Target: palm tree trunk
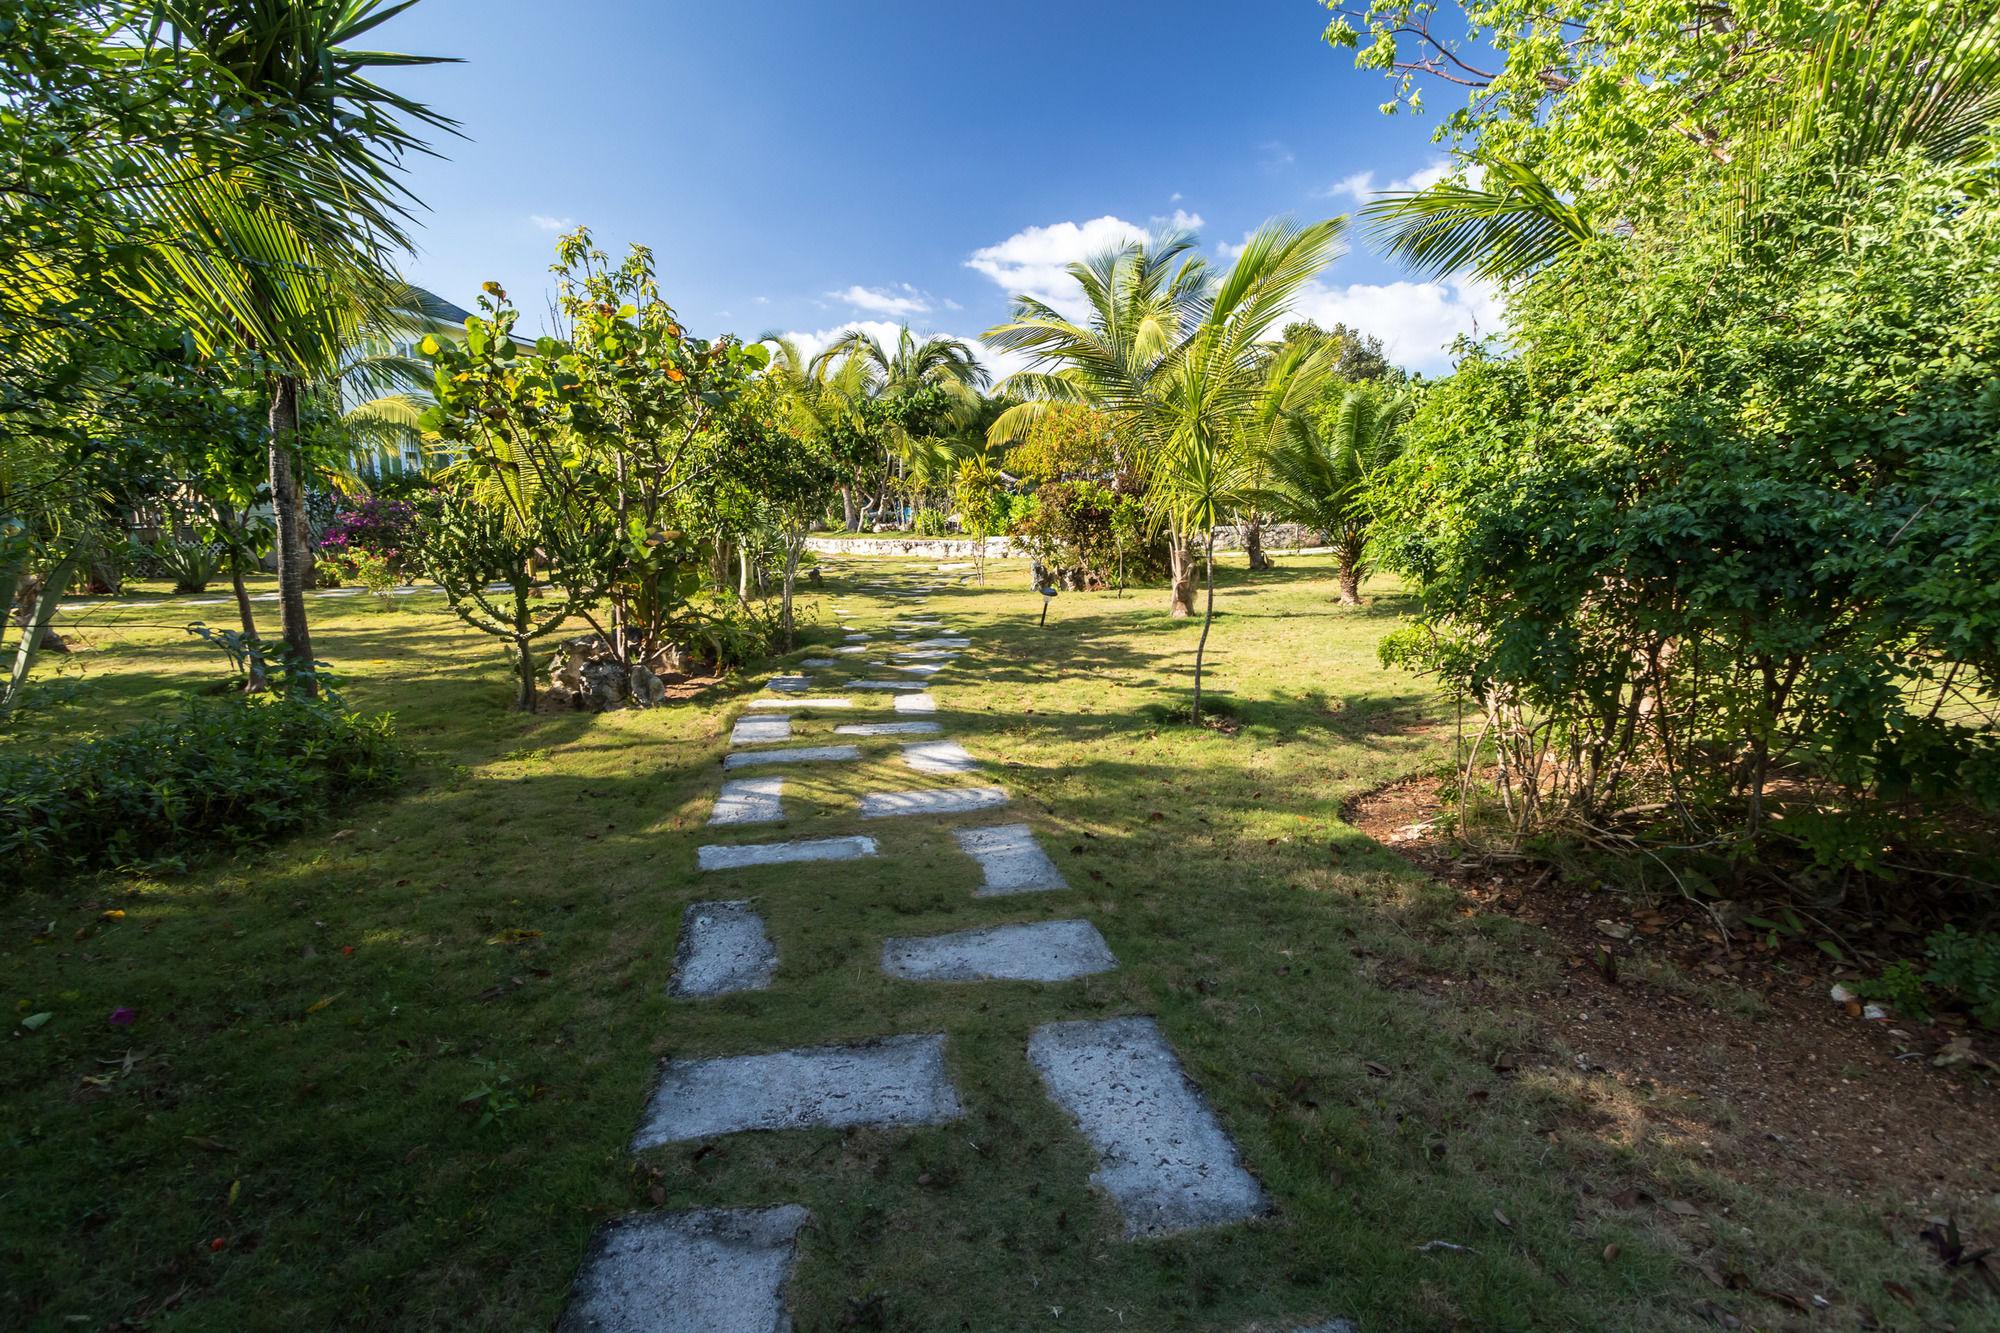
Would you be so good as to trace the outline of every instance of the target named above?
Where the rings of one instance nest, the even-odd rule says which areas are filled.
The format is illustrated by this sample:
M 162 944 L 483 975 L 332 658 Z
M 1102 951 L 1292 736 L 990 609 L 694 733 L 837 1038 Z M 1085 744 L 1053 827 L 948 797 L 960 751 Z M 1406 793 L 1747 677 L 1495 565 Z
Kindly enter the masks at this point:
M 251 649 L 248 659 L 248 679 L 246 688 L 252 692 L 262 690 L 267 684 L 262 654 L 256 647 L 258 638 L 252 606 L 244 579 L 241 559 L 233 555 L 230 561 L 230 573 L 233 593 L 239 615 L 242 637 Z
M 1337 551 L 1339 590 L 1338 600 L 1342 605 L 1361 606 L 1359 591 L 1360 575 L 1359 566 L 1364 547 L 1360 541 L 1350 537 L 1340 541 Z
M 1189 618 L 1194 614 L 1195 551 L 1177 531 L 1170 534 L 1169 550 L 1171 577 L 1170 616 L 1174 618 Z
M 1192 714 L 1191 720 L 1198 725 L 1201 720 L 1202 678 L 1206 645 L 1212 622 L 1214 590 L 1214 533 L 1212 529 L 1208 534 L 1206 546 L 1206 597 L 1202 630 L 1198 645 L 1195 663 Z
M 804 544 L 805 526 L 802 522 L 797 528 L 787 529 L 782 580 L 779 626 L 784 648 L 788 651 L 795 646 L 795 627 L 793 605 L 797 570 Z
M 1244 526 L 1245 546 L 1249 569 L 1254 572 L 1267 571 L 1275 566 L 1265 552 L 1263 543 L 1261 517 L 1255 510 L 1245 516 Z
M 306 614 L 300 565 L 304 552 L 296 478 L 293 466 L 293 448 L 298 428 L 298 379 L 282 374 L 274 376 L 268 416 L 269 437 L 268 444 L 271 496 L 278 530 L 277 545 L 280 611 L 284 645 L 305 693 L 315 697 L 319 691 L 312 670 L 314 656 Z

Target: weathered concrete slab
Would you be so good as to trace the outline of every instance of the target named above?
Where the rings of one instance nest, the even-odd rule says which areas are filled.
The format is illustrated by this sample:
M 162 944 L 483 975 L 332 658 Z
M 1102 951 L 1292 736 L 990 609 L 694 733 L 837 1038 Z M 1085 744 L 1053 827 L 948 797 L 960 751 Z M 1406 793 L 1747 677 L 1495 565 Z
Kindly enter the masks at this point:
M 835 658 L 813 657 L 802 660 L 801 665 L 808 668 L 820 668 L 833 667 L 839 665 Z
M 791 738 L 791 717 L 787 716 L 748 716 L 740 718 L 733 725 L 730 738 L 732 745 L 761 744 L 787 740 Z
M 1085 920 L 1014 924 L 927 937 L 891 938 L 884 943 L 881 966 L 887 974 L 904 979 L 940 981 L 1015 980 L 1046 982 L 1062 981 L 1113 970 L 1118 962 L 1095 927 Z
M 936 741 L 907 744 L 902 748 L 902 759 L 907 766 L 917 771 L 935 773 L 958 773 L 975 771 L 978 763 L 957 741 Z
M 998 896 L 1016 893 L 1065 889 L 1068 885 L 1061 873 L 1036 841 L 1030 827 L 1024 823 L 954 830 L 954 836 L 960 848 L 978 862 L 983 872 L 984 883 L 974 896 Z
M 853 1046 L 806 1048 L 762 1054 L 667 1062 L 631 1145 L 634 1150 L 736 1132 L 797 1128 L 939 1124 L 958 1118 L 963 1112 L 945 1066 L 943 1034 L 889 1037 Z
M 782 675 L 771 678 L 767 683 L 767 688 L 774 691 L 787 692 L 801 692 L 810 688 L 810 678 L 805 675 Z
M 747 901 L 708 902 L 691 903 L 684 914 L 669 993 L 681 997 L 702 997 L 769 988 L 778 957 L 762 919 Z
M 777 843 L 734 845 L 706 845 L 697 849 L 698 868 L 706 871 L 804 862 L 848 860 L 877 855 L 877 844 L 873 838 L 862 836 L 794 840 Z
M 839 697 L 806 697 L 781 700 L 760 699 L 751 701 L 747 707 L 754 709 L 784 709 L 796 711 L 804 709 L 850 709 L 854 707 L 853 699 Z
M 795 1262 L 797 1236 L 810 1214 L 798 1205 L 637 1214 L 610 1223 L 598 1231 L 580 1268 L 556 1333 L 789 1333 L 792 1326 L 784 1305 L 784 1292 Z
M 845 724 L 834 727 L 835 734 L 865 736 L 878 736 L 938 733 L 941 729 L 941 724 L 934 721 L 916 720 L 912 721 L 854 724 Z
M 1004 789 L 997 787 L 960 787 L 937 789 L 864 794 L 859 805 L 862 818 L 876 818 L 928 814 L 936 815 L 960 813 L 1004 804 L 1008 798 Z
M 723 783 L 709 821 L 709 825 L 719 825 L 776 822 L 784 819 L 781 801 L 784 782 L 782 778 L 767 777 L 729 780 Z
M 1204 1097 L 1187 1077 L 1155 1022 L 1149 1016 L 1051 1023 L 1032 1032 L 1027 1051 L 1053 1098 L 1069 1112 L 1095 1150 L 1100 1164 L 1091 1179 L 1113 1197 L 1124 1217 L 1128 1238 L 1244 1221 L 1267 1213 L 1271 1207 L 1264 1190 L 1243 1166 L 1239 1154 Z
M 847 656 L 864 654 L 870 650 L 869 646 L 864 643 L 844 646 L 836 650 L 838 654 Z
M 731 770 L 747 766 L 779 763 L 846 762 L 858 760 L 860 756 L 859 748 L 851 745 L 829 745 L 767 750 L 753 750 L 730 753 L 724 757 L 724 769 Z
M 935 699 L 927 693 L 901 695 L 893 701 L 894 712 L 907 714 L 932 713 L 936 711 Z
M 867 642 L 873 637 L 869 634 L 864 632 L 852 632 L 845 635 L 845 640 L 849 642 Z
M 960 653 L 947 649 L 926 649 L 922 650 L 898 651 L 893 655 L 901 660 L 920 661 L 926 660 L 943 661 L 956 660 Z
M 972 642 L 968 637 L 960 636 L 941 636 L 917 641 L 911 646 L 915 648 L 968 648 Z
M 850 681 L 850 689 L 884 691 L 921 690 L 925 688 L 925 683 L 920 681 L 880 680 Z
M 934 663 L 911 663 L 907 664 L 897 664 L 896 669 L 919 676 L 927 677 L 945 669 L 944 664 Z

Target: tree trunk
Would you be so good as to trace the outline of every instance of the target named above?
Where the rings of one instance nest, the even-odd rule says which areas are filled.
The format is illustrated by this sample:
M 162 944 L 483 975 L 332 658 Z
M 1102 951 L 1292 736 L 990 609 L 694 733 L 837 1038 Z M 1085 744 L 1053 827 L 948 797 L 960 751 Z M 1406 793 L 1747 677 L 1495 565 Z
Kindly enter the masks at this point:
M 312 672 L 314 656 L 306 614 L 300 565 L 305 547 L 299 530 L 301 513 L 292 456 L 298 425 L 298 379 L 282 374 L 273 378 L 269 417 L 269 467 L 272 502 L 278 529 L 277 545 L 280 613 L 284 644 L 293 668 L 303 673 L 300 684 L 309 697 L 320 693 Z
M 1202 630 L 1198 645 L 1195 663 L 1192 714 L 1192 721 L 1197 724 L 1201 722 L 1202 678 L 1206 645 L 1212 623 L 1214 588 L 1214 534 L 1212 530 L 1208 535 L 1205 554 L 1206 578 L 1206 597 Z
M 317 567 L 313 552 L 310 525 L 305 504 L 303 482 L 295 480 L 294 500 L 295 520 L 294 531 L 298 545 L 301 586 L 308 590 L 315 590 L 319 587 Z
M 1171 618 L 1190 618 L 1194 612 L 1195 568 L 1195 550 L 1176 532 L 1170 536 L 1169 547 L 1171 578 L 1170 612 Z
M 737 550 L 738 560 L 738 592 L 739 600 L 748 603 L 750 587 L 750 554 L 745 545 L 739 543 Z
M 257 647 L 258 639 L 252 606 L 244 579 L 240 557 L 232 556 L 229 563 L 232 587 L 241 626 L 241 632 L 249 651 L 247 689 L 254 692 L 263 690 L 267 683 L 261 650 Z
M 797 569 L 804 543 L 805 529 L 787 530 L 782 582 L 779 625 L 785 650 L 790 651 L 795 645 L 795 629 L 793 605 Z
M 852 486 L 842 486 L 840 490 L 843 506 L 845 531 L 852 533 L 860 531 L 861 521 L 861 509 L 856 497 L 856 488 Z
M 517 660 L 518 685 L 516 707 L 520 711 L 533 713 L 537 704 L 536 684 L 530 638 L 517 633 L 515 637 Z
M 1253 511 L 1245 516 L 1244 527 L 1245 548 L 1248 559 L 1248 568 L 1254 572 L 1267 571 L 1275 566 L 1265 552 L 1262 534 L 1261 516 Z
M 1338 600 L 1342 605 L 1361 606 L 1361 599 L 1359 594 L 1361 549 L 1358 544 L 1343 542 L 1337 551 L 1339 588 Z

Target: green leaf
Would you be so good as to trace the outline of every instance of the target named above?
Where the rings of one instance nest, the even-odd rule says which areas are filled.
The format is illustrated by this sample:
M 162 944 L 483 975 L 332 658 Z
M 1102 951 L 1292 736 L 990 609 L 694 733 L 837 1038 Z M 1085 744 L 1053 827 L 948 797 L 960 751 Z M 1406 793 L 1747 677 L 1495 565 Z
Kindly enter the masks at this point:
M 53 1016 L 52 1011 L 43 1011 L 28 1016 L 20 1020 L 20 1028 L 31 1031 L 39 1029 L 51 1020 Z

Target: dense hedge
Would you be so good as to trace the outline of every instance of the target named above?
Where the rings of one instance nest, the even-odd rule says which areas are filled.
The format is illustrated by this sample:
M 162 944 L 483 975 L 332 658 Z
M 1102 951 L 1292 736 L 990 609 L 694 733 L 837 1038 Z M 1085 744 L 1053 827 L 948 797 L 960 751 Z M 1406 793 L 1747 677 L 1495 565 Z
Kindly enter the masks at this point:
M 323 699 L 238 697 L 192 703 L 182 714 L 51 753 L 33 753 L 17 745 L 0 751 L 0 864 L 9 883 L 45 880 L 74 872 L 131 865 L 186 864 L 208 851 L 249 845 L 309 825 L 346 800 L 393 786 L 403 774 L 403 755 L 388 717 L 364 718 Z

